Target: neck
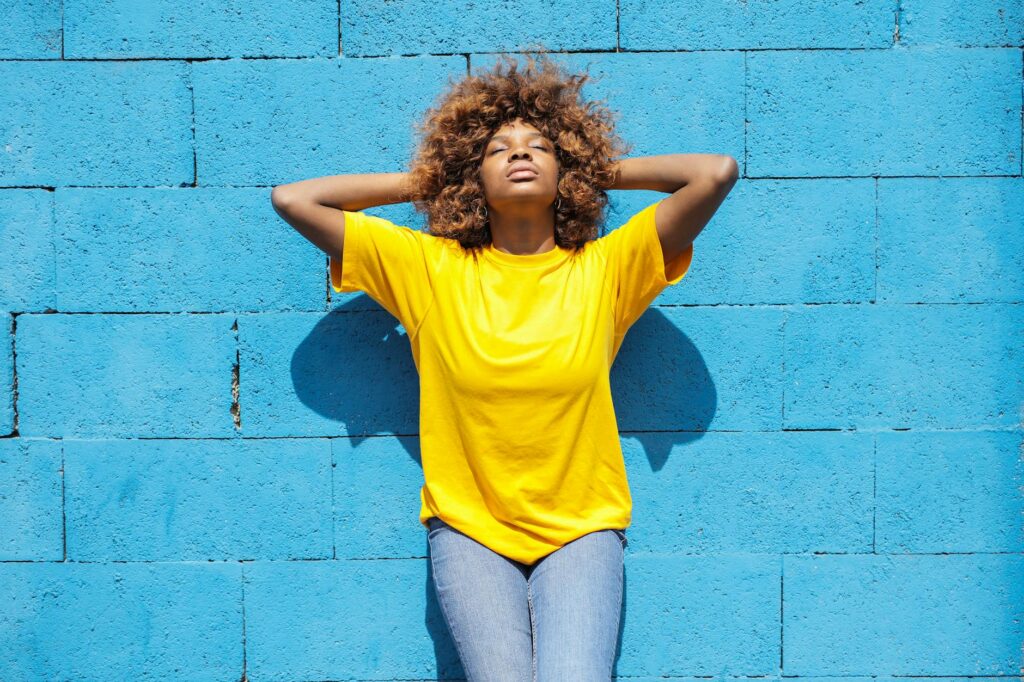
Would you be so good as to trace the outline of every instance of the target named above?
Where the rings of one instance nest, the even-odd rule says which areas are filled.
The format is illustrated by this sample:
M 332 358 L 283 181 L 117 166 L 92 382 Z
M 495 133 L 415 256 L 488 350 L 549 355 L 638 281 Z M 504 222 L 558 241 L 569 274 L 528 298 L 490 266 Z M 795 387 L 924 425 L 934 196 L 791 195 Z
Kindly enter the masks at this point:
M 554 207 L 548 206 L 524 205 L 500 210 L 488 209 L 492 241 L 496 249 L 515 254 L 531 254 L 549 251 L 555 248 L 554 231 Z

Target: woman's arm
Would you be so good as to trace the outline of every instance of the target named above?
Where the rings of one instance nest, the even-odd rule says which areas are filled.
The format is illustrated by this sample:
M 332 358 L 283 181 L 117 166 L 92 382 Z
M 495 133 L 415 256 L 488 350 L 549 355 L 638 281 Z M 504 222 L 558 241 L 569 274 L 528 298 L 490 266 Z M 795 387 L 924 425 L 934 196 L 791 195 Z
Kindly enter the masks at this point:
M 402 172 L 388 173 L 354 174 L 336 175 L 314 178 L 276 186 L 272 189 L 272 199 L 275 205 L 284 205 L 302 201 L 315 203 L 341 210 L 358 211 L 381 205 L 400 203 L 411 200 L 407 189 L 408 173 Z
M 345 223 L 343 211 L 359 211 L 379 205 L 398 203 L 410 200 L 406 190 L 408 177 L 406 172 L 392 173 L 336 175 L 305 180 L 273 187 L 271 195 L 272 205 L 277 214 L 304 237 L 340 264 L 342 259 L 344 245 Z
M 611 189 L 644 189 L 672 193 L 660 202 L 655 212 L 655 222 L 666 266 L 690 248 L 693 241 L 711 219 L 730 191 L 738 178 L 738 164 L 732 156 L 719 154 L 675 154 L 622 159 L 616 165 L 616 181 Z
M 732 173 L 735 161 L 731 156 L 720 154 L 671 154 L 620 159 L 615 165 L 616 179 L 611 189 L 633 190 L 642 189 L 672 193 L 695 181 L 723 177 Z

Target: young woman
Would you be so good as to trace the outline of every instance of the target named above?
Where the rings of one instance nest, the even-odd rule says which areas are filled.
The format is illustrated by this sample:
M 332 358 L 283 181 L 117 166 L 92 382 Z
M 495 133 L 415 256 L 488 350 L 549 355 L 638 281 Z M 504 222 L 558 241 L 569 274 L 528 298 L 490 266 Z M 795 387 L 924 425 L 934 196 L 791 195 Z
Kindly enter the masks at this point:
M 404 325 L 420 379 L 420 447 L 424 478 L 419 519 L 426 529 L 434 588 L 469 681 L 590 681 L 611 679 L 622 606 L 623 556 L 632 508 L 610 391 L 610 369 L 627 330 L 664 288 L 681 280 L 691 264 L 694 242 L 737 180 L 736 160 L 722 154 L 677 154 L 615 160 L 623 150 L 608 109 L 579 99 L 587 75 L 567 75 L 544 54 L 528 54 L 525 69 L 506 55 L 493 68 L 457 81 L 418 127 L 424 136 L 408 173 L 355 174 L 311 179 L 273 188 L 273 207 L 295 229 L 330 256 L 330 279 L 335 292 L 365 291 Z M 598 239 L 609 189 L 647 189 L 671 194 L 634 214 L 625 224 Z M 362 212 L 368 207 L 410 201 L 427 217 L 427 233 Z

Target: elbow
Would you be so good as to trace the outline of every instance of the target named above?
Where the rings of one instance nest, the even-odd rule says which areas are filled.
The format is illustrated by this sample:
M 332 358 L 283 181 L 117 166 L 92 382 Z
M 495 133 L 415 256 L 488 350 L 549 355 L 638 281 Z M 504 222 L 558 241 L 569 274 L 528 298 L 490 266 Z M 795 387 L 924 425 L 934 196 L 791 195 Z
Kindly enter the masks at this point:
M 716 177 L 719 182 L 730 186 L 736 182 L 739 176 L 739 168 L 736 159 L 728 155 L 722 155 L 722 162 Z
M 284 208 L 289 202 L 290 194 L 285 185 L 280 185 L 272 188 L 271 195 L 271 201 L 274 208 L 279 209 Z
M 271 200 L 275 208 L 286 208 L 294 204 L 307 198 L 301 188 L 297 186 L 297 182 L 279 185 L 273 187 L 271 193 Z

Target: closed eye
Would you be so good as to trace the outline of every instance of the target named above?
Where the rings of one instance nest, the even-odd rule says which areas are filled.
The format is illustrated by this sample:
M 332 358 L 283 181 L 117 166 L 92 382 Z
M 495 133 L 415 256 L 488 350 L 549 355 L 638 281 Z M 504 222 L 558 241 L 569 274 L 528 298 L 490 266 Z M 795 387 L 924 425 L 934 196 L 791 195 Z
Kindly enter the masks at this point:
M 541 145 L 532 145 L 532 148 L 542 149 L 540 150 L 548 151 L 548 150 L 545 146 Z M 497 148 L 491 151 L 492 156 L 495 153 L 506 150 L 504 149 L 506 148 Z

